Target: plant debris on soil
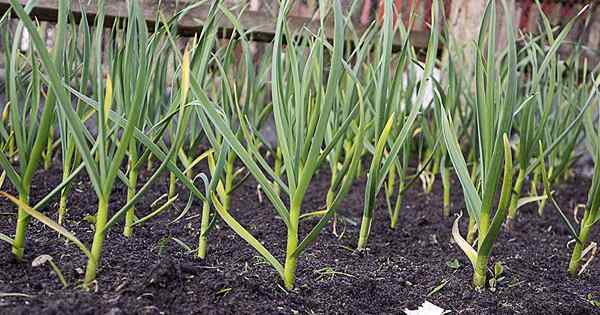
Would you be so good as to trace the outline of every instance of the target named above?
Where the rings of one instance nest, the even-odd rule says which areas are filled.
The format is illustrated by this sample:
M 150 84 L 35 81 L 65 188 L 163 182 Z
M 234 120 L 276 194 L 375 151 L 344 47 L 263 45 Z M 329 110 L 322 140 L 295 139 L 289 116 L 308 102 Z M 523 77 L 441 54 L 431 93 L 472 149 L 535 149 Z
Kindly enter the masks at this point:
M 122 236 L 122 226 L 115 226 L 108 235 L 96 285 L 89 293 L 80 287 L 86 256 L 37 220 L 31 220 L 25 262 L 15 262 L 7 243 L 0 244 L 0 314 L 187 314 L 191 313 L 288 314 L 336 313 L 341 314 L 402 314 L 404 309 L 417 309 L 426 300 L 446 310 L 461 314 L 600 314 L 600 261 L 593 261 L 577 279 L 568 278 L 566 271 L 570 255 L 569 233 L 556 211 L 548 206 L 544 217 L 537 216 L 535 205 L 523 208 L 512 232 L 501 231 L 490 265 L 497 261 L 505 268 L 494 287 L 478 292 L 471 286 L 472 271 L 469 261 L 451 239 L 452 220 L 442 218 L 442 190 L 438 179 L 432 193 L 426 194 L 419 185 L 413 185 L 404 198 L 400 222 L 396 230 L 390 230 L 383 197 L 379 201 L 367 251 L 355 252 L 366 178 L 355 182 L 352 191 L 338 212 L 336 237 L 329 226 L 299 261 L 297 288 L 289 292 L 284 289 L 275 271 L 249 246 L 222 222 L 218 221 L 209 235 L 209 247 L 207 260 L 197 259 L 194 250 L 198 242 L 201 206 L 197 202 L 182 220 L 172 223 L 188 201 L 183 187 L 174 208 L 137 229 L 131 240 Z M 284 252 L 285 229 L 268 202 L 260 203 L 255 182 L 250 178 L 232 196 L 232 214 L 260 240 L 275 246 L 273 250 L 281 256 Z M 93 235 L 89 216 L 96 211 L 96 197 L 85 177 L 80 176 L 69 199 L 69 209 L 64 226 L 88 245 Z M 563 209 L 571 209 L 586 200 L 589 180 L 576 177 L 557 188 L 556 196 Z M 329 175 L 323 170 L 311 186 L 303 207 L 304 212 L 318 210 L 324 206 L 324 194 L 329 184 Z M 55 169 L 37 172 L 32 189 L 34 202 L 42 197 L 61 181 L 61 170 Z M 0 203 L 0 233 L 13 234 L 17 209 L 3 199 Z M 51 255 L 70 285 L 65 289 L 49 265 L 32 267 L 31 262 L 40 255 Z M 166 191 L 166 177 L 136 206 L 140 215 L 148 212 L 151 204 Z M 456 182 L 452 192 L 452 209 L 455 214 L 464 209 L 462 193 Z M 126 188 L 120 185 L 110 206 L 113 212 L 121 206 L 126 195 Z M 56 220 L 57 202 L 42 211 Z M 301 225 L 304 236 L 318 220 L 313 218 Z M 599 232 L 594 230 L 590 239 L 599 240 Z M 464 234 L 467 219 L 462 219 L 461 228 Z

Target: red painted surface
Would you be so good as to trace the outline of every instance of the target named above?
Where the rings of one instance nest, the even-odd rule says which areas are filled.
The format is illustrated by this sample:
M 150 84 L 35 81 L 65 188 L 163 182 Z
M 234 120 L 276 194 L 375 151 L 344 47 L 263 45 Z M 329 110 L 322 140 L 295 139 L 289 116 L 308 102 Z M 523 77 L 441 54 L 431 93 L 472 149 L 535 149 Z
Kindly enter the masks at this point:
M 529 23 L 531 12 L 531 10 L 533 6 L 533 0 L 524 0 L 519 2 L 519 3 L 521 10 L 521 15 L 519 21 L 519 28 L 522 30 L 527 30 Z
M 431 12 L 432 8 L 433 0 L 425 0 L 423 15 L 424 15 L 424 29 L 430 29 L 431 21 Z
M 370 22 L 371 13 L 373 6 L 373 1 L 375 0 L 364 0 L 363 5 L 361 12 L 360 19 L 360 23 L 363 25 L 368 25 Z
M 414 9 L 415 14 L 419 14 L 419 10 L 421 1 L 419 0 L 414 0 L 414 2 L 409 0 L 409 4 L 403 15 L 403 20 L 406 26 L 408 24 L 410 20 L 410 14 Z M 418 28 L 418 25 L 415 24 L 415 28 Z
M 547 1 L 542 3 L 542 12 L 552 21 L 554 10 L 557 4 L 557 3 L 549 1 Z
M 403 4 L 403 0 L 394 0 L 394 10 L 393 21 L 394 25 L 396 25 L 398 18 L 398 17 L 402 11 Z M 384 14 L 384 9 L 385 5 L 383 0 L 379 1 L 378 18 L 378 22 L 381 23 L 383 22 Z
M 568 4 L 563 4 L 560 11 L 560 17 L 561 23 L 565 23 L 576 14 L 575 10 L 575 6 L 572 2 Z
M 414 29 L 429 29 L 431 22 L 431 11 L 434 0 L 392 0 L 394 5 L 394 23 L 396 23 L 401 16 L 402 21 L 407 25 L 410 19 L 410 13 L 413 9 L 418 15 L 413 26 Z M 554 23 L 564 23 L 575 15 L 582 4 L 578 1 L 540 0 L 542 10 L 549 18 Z M 535 22 L 531 20 L 538 15 L 538 7 L 534 0 L 516 0 L 519 9 L 520 15 L 514 18 L 517 19 L 519 28 L 524 31 L 534 31 Z M 363 25 L 368 25 L 375 18 L 380 23 L 382 23 L 384 12 L 384 0 L 363 0 L 362 6 L 360 11 L 359 22 Z M 444 0 L 445 12 L 447 18 L 451 12 L 452 0 Z
M 448 17 L 449 17 L 452 7 L 452 0 L 444 0 L 445 16 Z
M 410 20 L 410 12 L 413 10 L 418 15 L 413 26 L 416 29 L 428 29 L 431 22 L 431 13 L 433 0 L 394 0 L 394 23 L 397 22 L 400 15 L 406 26 Z M 369 23 L 372 10 L 377 8 L 376 18 L 379 23 L 382 23 L 384 14 L 384 0 L 364 0 L 359 21 L 364 25 Z M 452 1 L 450 0 L 444 0 L 445 12 L 447 17 L 449 15 Z

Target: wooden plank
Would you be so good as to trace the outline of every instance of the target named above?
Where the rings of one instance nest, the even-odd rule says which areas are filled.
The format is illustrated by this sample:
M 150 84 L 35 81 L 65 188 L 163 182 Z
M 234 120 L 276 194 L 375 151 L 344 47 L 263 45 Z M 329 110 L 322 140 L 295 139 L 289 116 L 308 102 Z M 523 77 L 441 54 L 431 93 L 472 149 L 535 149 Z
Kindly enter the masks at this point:
M 276 18 L 266 12 L 254 11 L 245 11 L 240 17 L 241 24 L 245 30 L 251 30 L 252 40 L 260 42 L 271 42 L 274 36 Z M 191 10 L 178 21 L 178 33 L 183 36 L 191 36 L 201 31 L 203 23 L 207 19 L 208 7 L 200 6 Z M 158 6 L 156 1 L 143 1 L 143 11 L 147 24 L 151 26 L 155 25 L 157 13 L 161 12 L 166 16 L 171 16 L 177 11 L 172 2 L 165 2 Z M 41 21 L 56 22 L 58 13 L 58 0 L 38 0 L 37 6 L 32 10 L 31 15 Z M 106 4 L 106 10 L 105 27 L 111 27 L 116 19 L 127 19 L 127 6 L 126 1 L 108 0 Z M 71 11 L 78 21 L 84 11 L 91 24 L 97 12 L 97 7 L 86 0 L 71 1 Z M 309 18 L 289 16 L 287 21 L 291 32 L 306 28 L 315 33 L 319 29 L 320 23 Z M 426 48 L 428 39 L 428 32 L 420 31 L 412 31 L 411 36 L 412 45 L 418 48 Z M 220 36 L 227 37 L 232 31 L 234 27 L 224 18 L 219 21 Z M 10 0 L 0 0 L 0 14 L 4 14 L 10 7 Z M 327 22 L 325 33 L 330 40 L 333 36 L 333 27 Z M 357 23 L 354 27 L 359 35 L 366 31 L 366 27 Z M 400 49 L 402 42 L 399 36 L 394 40 L 394 50 Z M 24 5 L 28 0 L 17 0 Z M 353 41 L 349 33 L 346 40 Z M 180 5 L 179 9 L 184 8 Z

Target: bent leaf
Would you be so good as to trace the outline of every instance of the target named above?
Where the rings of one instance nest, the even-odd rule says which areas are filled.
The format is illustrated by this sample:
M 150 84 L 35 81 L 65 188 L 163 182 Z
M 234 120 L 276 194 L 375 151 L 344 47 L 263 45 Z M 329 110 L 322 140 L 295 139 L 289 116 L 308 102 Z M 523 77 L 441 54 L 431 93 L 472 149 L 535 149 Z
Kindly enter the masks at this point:
M 2 233 L 0 233 L 0 240 L 6 242 L 12 246 L 14 241 L 12 240 L 14 239 L 12 239 L 6 235 Z
M 530 203 L 546 200 L 548 198 L 547 195 L 542 195 L 544 196 L 535 196 L 523 197 L 518 200 L 517 205 L 517 209 L 521 208 L 521 207 L 526 205 Z
M 92 255 L 85 245 L 76 238 L 75 235 L 70 232 L 60 225 L 43 214 L 32 208 L 27 204 L 21 201 L 17 198 L 5 192 L 0 191 L 0 196 L 3 196 L 26 212 L 28 214 L 57 232 L 75 244 L 88 258 L 92 258 Z
M 221 217 L 229 226 L 230 228 L 256 250 L 257 250 L 259 254 L 269 262 L 279 274 L 283 279 L 284 272 L 283 267 L 275 257 L 247 230 L 225 209 L 218 199 L 215 194 L 212 194 L 212 201 L 215 208 L 217 212 Z
M 477 256 L 477 253 L 473 247 L 461 236 L 458 225 L 460 220 L 462 217 L 462 211 L 455 220 L 453 224 L 452 231 L 452 235 L 454 240 L 461 249 L 466 255 L 474 268 L 475 268 Z
M 178 197 L 178 195 L 174 195 L 171 199 L 168 200 L 161 206 L 159 208 L 148 215 L 132 223 L 131 226 L 135 226 L 143 223 L 151 219 L 160 214 L 165 210 L 169 208 Z

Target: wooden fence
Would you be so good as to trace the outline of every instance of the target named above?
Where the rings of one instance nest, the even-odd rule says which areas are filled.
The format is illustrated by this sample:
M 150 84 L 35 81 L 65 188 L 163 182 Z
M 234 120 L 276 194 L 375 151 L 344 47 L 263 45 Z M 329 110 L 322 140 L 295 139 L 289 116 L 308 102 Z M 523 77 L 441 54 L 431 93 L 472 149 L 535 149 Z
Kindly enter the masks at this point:
M 596 5 L 597 0 L 572 0 L 568 1 L 550 0 L 541 1 L 541 9 L 536 5 L 534 0 L 508 0 L 512 12 L 515 16 L 515 24 L 524 32 L 536 32 L 541 24 L 540 9 L 548 16 L 554 25 L 563 25 L 587 4 L 593 4 L 585 18 L 580 19 L 569 36 L 570 42 L 583 42 L 591 59 L 598 60 L 600 45 L 600 5 Z M 260 42 L 271 42 L 275 28 L 275 18 L 278 9 L 275 0 L 224 0 L 227 6 L 234 9 L 242 6 L 247 6 L 240 18 L 242 25 L 245 29 L 252 29 L 252 40 Z M 426 47 L 433 0 L 394 0 L 396 17 L 407 23 L 411 11 L 415 11 L 417 18 L 411 34 L 413 44 L 417 47 Z M 374 19 L 381 20 L 383 13 L 382 0 L 361 0 L 353 6 L 354 0 L 341 0 L 346 10 L 352 9 L 352 19 L 358 32 L 363 32 Z M 292 31 L 305 27 L 314 31 L 319 27 L 318 18 L 318 0 L 297 0 L 294 4 L 288 22 Z M 159 11 L 168 16 L 195 1 L 177 0 L 136 0 L 141 2 L 147 22 L 152 26 Z M 201 6 L 192 10 L 179 21 L 178 32 L 183 36 L 189 36 L 199 31 L 207 15 L 207 6 Z M 474 4 L 482 6 L 485 0 L 443 0 L 447 15 L 451 21 L 453 15 L 465 19 L 474 19 L 475 23 L 481 18 L 475 13 L 471 14 L 460 11 Z M 38 0 L 37 5 L 31 14 L 40 21 L 55 22 L 57 17 L 57 8 L 58 0 Z M 105 26 L 112 26 L 115 19 L 125 18 L 127 14 L 127 4 L 125 0 L 106 0 L 106 13 Z M 91 23 L 97 11 L 94 1 L 76 0 L 71 2 L 71 9 L 76 19 L 85 13 Z M 232 27 L 225 19 L 221 19 L 220 34 L 226 36 L 231 33 Z M 10 7 L 10 0 L 0 0 L 0 14 L 4 14 Z M 327 28 L 326 33 L 331 37 L 331 28 Z M 396 39 L 396 49 L 401 41 Z M 24 4 L 28 0 L 17 0 Z M 469 31 L 475 31 L 471 26 Z

